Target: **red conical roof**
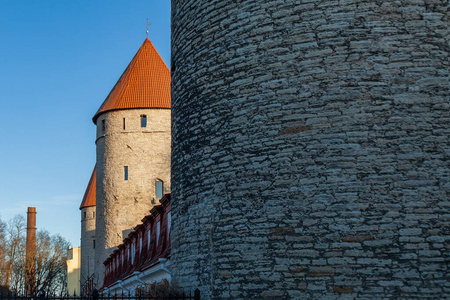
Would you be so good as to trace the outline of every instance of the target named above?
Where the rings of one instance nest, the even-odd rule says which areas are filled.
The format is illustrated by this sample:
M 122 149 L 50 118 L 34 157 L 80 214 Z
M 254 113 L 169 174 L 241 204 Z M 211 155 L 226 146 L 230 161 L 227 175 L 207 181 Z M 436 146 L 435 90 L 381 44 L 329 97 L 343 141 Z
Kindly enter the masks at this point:
M 170 108 L 171 103 L 170 90 L 170 84 L 171 78 L 169 69 L 158 53 L 149 39 L 147 38 L 142 45 L 120 78 L 93 118 L 95 125 L 99 115 L 107 111 L 122 109 L 143 108 Z
M 83 208 L 93 206 L 97 205 L 96 204 L 96 166 L 95 166 L 83 198 L 82 202 L 80 206 L 80 210 Z

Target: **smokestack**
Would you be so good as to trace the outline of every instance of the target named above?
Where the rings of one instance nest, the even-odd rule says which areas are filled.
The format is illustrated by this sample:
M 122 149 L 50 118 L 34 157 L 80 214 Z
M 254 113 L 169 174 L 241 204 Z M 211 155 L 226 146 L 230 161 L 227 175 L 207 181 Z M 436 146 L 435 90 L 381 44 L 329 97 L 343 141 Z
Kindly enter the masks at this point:
M 26 271 L 25 286 L 27 295 L 32 295 L 36 293 L 36 275 L 35 271 L 36 263 L 35 264 L 36 258 L 36 207 L 28 207 L 27 218 L 27 227 L 26 250 Z

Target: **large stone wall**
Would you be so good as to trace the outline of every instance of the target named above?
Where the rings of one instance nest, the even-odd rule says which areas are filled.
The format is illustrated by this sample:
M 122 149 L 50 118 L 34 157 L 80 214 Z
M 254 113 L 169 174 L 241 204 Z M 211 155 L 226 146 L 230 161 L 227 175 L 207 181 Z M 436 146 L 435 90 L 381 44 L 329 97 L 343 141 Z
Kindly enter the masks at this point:
M 447 1 L 428 0 L 380 1 L 343 0 L 339 1 L 235 0 L 172 0 L 172 180 L 173 218 L 172 247 L 173 279 L 180 287 L 192 290 L 199 287 L 206 298 L 255 298 L 336 299 L 341 297 L 363 299 L 447 298 L 450 293 L 449 268 L 450 127 L 448 81 L 448 40 Z
M 81 248 L 80 252 L 81 258 L 80 281 L 81 284 L 84 284 L 89 277 L 94 273 L 94 265 L 95 247 L 94 249 L 95 234 L 96 206 L 89 206 L 81 209 Z
M 101 287 L 103 282 L 104 268 L 103 263 L 112 252 L 123 240 L 134 227 L 139 224 L 144 216 L 149 214 L 150 208 L 159 203 L 156 197 L 155 184 L 156 180 L 163 180 L 166 193 L 170 191 L 171 109 L 131 109 L 129 110 L 120 110 L 103 113 L 97 120 L 97 146 L 96 227 L 95 271 L 98 278 L 98 283 Z M 142 129 L 140 115 L 147 115 L 147 126 Z M 124 180 L 124 166 L 128 166 L 128 180 Z M 105 130 L 103 131 L 103 120 L 105 120 Z M 125 118 L 125 130 L 123 123 Z

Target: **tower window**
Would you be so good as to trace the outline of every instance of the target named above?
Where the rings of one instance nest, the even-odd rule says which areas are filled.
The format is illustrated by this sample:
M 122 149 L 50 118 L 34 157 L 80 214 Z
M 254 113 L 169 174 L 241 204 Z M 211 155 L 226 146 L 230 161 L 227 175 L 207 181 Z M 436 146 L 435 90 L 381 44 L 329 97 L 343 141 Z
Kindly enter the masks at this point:
M 102 131 L 104 132 L 106 128 L 106 126 L 105 119 L 104 119 L 100 122 L 102 122 Z
M 93 249 L 95 249 L 95 240 L 93 240 Z
M 86 219 L 86 212 L 84 212 L 84 219 Z
M 156 180 L 156 197 L 158 198 L 162 198 L 163 196 L 163 181 L 158 180 L 157 182 Z
M 146 127 L 147 125 L 147 116 L 145 115 L 141 115 L 141 127 Z
M 167 225 L 167 229 L 168 227 L 167 232 L 168 230 L 167 234 L 167 238 L 169 238 L 171 226 L 171 212 L 168 212 L 167 219 L 168 224 Z
M 124 180 L 128 180 L 128 166 L 124 166 Z
M 159 243 L 160 231 L 160 222 L 157 222 L 157 226 L 156 239 L 156 245 L 160 244 Z
M 127 129 L 126 128 L 126 122 L 124 117 L 123 119 L 123 130 Z

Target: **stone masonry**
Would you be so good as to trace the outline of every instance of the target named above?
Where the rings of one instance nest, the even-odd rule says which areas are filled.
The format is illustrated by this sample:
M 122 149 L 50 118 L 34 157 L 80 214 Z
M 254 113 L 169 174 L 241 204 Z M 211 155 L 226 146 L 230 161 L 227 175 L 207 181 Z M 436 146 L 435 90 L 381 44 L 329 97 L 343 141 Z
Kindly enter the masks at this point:
M 103 263 L 134 227 L 139 224 L 144 216 L 149 214 L 149 210 L 155 205 L 159 203 L 156 194 L 155 184 L 157 180 L 164 181 L 164 191 L 170 191 L 170 175 L 171 113 L 170 109 L 129 109 L 111 111 L 103 113 L 97 118 L 97 155 L 96 228 L 95 269 L 96 277 L 96 284 L 102 284 L 104 273 L 104 267 Z M 147 126 L 142 129 L 140 115 L 147 115 Z M 128 180 L 125 180 L 124 167 L 128 166 Z M 105 130 L 103 130 L 103 120 L 105 120 Z
M 91 276 L 94 271 L 94 262 L 95 250 L 94 245 L 96 237 L 95 234 L 96 226 L 95 228 L 96 220 L 96 206 L 90 206 L 81 209 L 81 251 L 80 255 L 81 255 L 80 281 L 83 283 Z
M 172 206 L 173 218 L 172 245 L 173 281 L 185 290 L 201 288 L 203 298 L 382 299 L 450 298 L 449 264 L 450 130 L 448 68 L 448 2 L 437 0 L 368 1 L 346 0 L 327 1 L 309 0 L 172 0 Z

